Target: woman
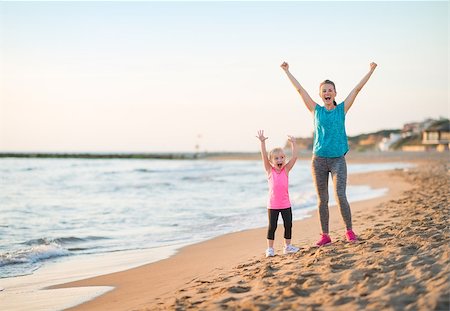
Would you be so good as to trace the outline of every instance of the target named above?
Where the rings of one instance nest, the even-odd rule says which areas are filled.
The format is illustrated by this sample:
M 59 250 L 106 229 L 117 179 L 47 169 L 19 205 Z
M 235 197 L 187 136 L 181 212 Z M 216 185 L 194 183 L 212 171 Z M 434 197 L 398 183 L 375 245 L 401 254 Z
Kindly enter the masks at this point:
M 333 181 L 335 194 L 341 214 L 346 226 L 346 237 L 348 241 L 353 242 L 358 239 L 352 229 L 351 211 L 346 196 L 347 171 L 345 155 L 349 150 L 345 128 L 345 115 L 352 105 L 356 97 L 368 80 L 378 64 L 371 62 L 369 71 L 350 93 L 342 103 L 338 104 L 334 101 L 337 93 L 335 85 L 331 80 L 326 80 L 320 84 L 320 93 L 324 106 L 320 106 L 314 101 L 290 72 L 288 63 L 284 62 L 281 67 L 285 72 L 293 85 L 299 93 L 304 103 L 309 111 L 314 114 L 314 139 L 312 163 L 312 174 L 318 197 L 318 207 L 321 226 L 322 231 L 321 238 L 315 245 L 322 246 L 331 243 L 331 239 L 329 235 L 328 184 L 329 173 L 331 173 Z

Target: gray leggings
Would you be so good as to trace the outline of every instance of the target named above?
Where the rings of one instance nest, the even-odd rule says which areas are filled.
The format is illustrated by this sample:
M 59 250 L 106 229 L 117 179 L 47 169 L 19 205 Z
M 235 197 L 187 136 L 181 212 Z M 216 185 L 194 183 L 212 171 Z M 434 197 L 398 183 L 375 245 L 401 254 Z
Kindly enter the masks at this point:
M 328 199 L 329 201 L 328 187 L 329 173 L 331 173 L 334 186 L 335 198 L 346 226 L 347 230 L 352 229 L 352 223 L 350 207 L 346 197 L 347 168 L 345 158 L 344 156 L 336 158 L 326 158 L 313 155 L 312 162 L 312 174 L 318 197 L 318 208 L 322 232 L 328 234 L 329 232 L 329 218 Z

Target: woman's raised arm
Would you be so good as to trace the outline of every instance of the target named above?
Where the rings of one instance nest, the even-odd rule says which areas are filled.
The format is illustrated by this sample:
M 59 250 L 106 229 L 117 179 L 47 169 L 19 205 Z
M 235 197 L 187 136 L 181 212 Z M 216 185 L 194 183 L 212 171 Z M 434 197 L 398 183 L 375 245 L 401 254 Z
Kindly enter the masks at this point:
M 347 97 L 344 102 L 344 108 L 346 114 L 348 110 L 349 110 L 353 103 L 356 97 L 366 83 L 369 79 L 377 66 L 377 64 L 373 62 L 370 65 L 370 70 L 356 86 L 350 93 Z
M 314 112 L 316 105 L 316 104 L 305 90 L 296 79 L 290 72 L 288 63 L 284 62 L 283 62 L 281 66 L 280 66 L 285 72 L 291 82 L 296 89 L 299 93 L 303 101 L 307 108 L 310 112 Z

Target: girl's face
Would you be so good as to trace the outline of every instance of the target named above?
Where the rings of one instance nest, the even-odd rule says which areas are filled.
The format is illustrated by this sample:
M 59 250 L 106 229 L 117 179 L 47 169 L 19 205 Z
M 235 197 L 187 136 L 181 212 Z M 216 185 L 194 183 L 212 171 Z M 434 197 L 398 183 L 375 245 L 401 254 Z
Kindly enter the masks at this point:
M 336 96 L 336 92 L 332 84 L 326 84 L 328 83 L 324 84 L 320 87 L 320 95 L 325 105 L 332 105 L 334 101 Z
M 279 152 L 274 154 L 273 155 L 271 161 L 273 165 L 277 168 L 281 169 L 285 161 L 285 159 L 286 157 L 284 153 Z

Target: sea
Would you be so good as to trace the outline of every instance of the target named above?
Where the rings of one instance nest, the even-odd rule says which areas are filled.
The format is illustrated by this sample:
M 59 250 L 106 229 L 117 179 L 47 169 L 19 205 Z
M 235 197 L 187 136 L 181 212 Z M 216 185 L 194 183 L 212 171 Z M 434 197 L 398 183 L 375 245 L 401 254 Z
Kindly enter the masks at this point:
M 267 181 L 262 162 L 257 160 L 206 160 L 114 159 L 74 159 L 0 158 L 0 278 L 8 278 L 32 274 L 49 262 L 62 261 L 71 258 L 129 251 L 155 249 L 168 246 L 175 248 L 207 240 L 228 233 L 267 226 L 266 206 L 268 190 Z M 310 161 L 298 160 L 290 175 L 290 193 L 294 220 L 303 219 L 316 209 L 317 201 L 311 176 Z M 395 169 L 404 169 L 412 166 L 407 163 L 348 164 L 348 174 Z M 350 202 L 378 197 L 386 193 L 387 189 L 373 189 L 366 185 L 347 187 L 347 194 Z M 330 205 L 335 203 L 331 194 Z

